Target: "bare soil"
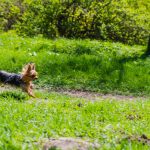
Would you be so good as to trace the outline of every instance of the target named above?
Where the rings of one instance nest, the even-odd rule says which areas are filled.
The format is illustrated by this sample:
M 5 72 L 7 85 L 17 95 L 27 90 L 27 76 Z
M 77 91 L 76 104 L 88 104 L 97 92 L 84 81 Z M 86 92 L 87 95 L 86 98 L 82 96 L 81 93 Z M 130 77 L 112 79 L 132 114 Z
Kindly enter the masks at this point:
M 68 95 L 72 97 L 83 98 L 90 101 L 96 101 L 108 99 L 113 100 L 131 100 L 129 101 L 134 100 L 144 100 L 148 98 L 149 97 L 144 96 L 138 97 L 140 96 L 125 95 L 109 94 L 105 94 L 93 92 L 86 91 L 72 90 L 55 90 L 47 89 L 37 88 L 34 90 L 38 91 L 47 92 L 52 93 L 50 92 L 55 92 L 61 94 Z M 2 85 L 4 84 L 0 85 L 0 92 L 6 91 L 10 91 L 21 90 L 21 89 L 8 85 Z
M 54 150 L 58 149 L 63 150 L 88 150 L 90 149 L 95 150 L 101 147 L 100 146 L 98 143 L 91 143 L 88 141 L 84 141 L 78 138 L 79 139 L 69 138 L 61 138 L 57 139 L 51 138 L 52 139 L 47 139 L 47 140 L 43 145 L 43 150 Z
M 146 97 L 136 97 L 131 95 L 125 96 L 127 95 L 121 95 L 105 94 L 93 92 L 83 91 L 71 90 L 69 91 L 57 91 L 60 93 L 75 97 L 84 98 L 91 101 L 97 101 L 103 99 L 103 100 L 107 99 L 116 100 L 133 100 L 142 99 L 146 99 Z

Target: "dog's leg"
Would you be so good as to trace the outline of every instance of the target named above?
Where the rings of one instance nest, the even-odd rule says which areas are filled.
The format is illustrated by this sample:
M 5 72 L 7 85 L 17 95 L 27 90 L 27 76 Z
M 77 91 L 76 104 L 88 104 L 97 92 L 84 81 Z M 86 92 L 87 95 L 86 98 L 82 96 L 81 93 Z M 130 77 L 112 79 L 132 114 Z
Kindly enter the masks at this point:
M 30 86 L 31 90 L 32 89 L 34 88 L 34 84 L 31 83 Z
M 23 92 L 24 90 L 27 94 L 28 92 L 28 95 L 35 98 L 35 95 L 33 93 L 31 87 L 30 89 L 30 85 L 26 86 L 22 86 Z
M 29 96 L 33 96 L 31 97 L 35 98 L 35 96 L 32 91 L 31 87 L 29 90 L 28 88 L 28 92 L 27 92 Z
M 32 90 L 34 86 L 35 85 L 31 82 L 30 81 L 29 87 L 30 95 L 31 93 L 32 97 L 36 97 L 35 96 L 32 91 Z

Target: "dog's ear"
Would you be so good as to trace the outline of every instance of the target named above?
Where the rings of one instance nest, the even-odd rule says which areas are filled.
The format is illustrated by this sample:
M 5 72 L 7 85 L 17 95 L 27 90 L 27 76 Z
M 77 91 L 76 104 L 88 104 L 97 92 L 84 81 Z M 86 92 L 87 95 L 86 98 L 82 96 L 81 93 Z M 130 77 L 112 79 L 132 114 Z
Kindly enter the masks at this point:
M 32 70 L 35 70 L 35 64 L 32 64 Z
M 31 64 L 28 64 L 26 72 L 29 73 L 32 69 L 32 68 Z

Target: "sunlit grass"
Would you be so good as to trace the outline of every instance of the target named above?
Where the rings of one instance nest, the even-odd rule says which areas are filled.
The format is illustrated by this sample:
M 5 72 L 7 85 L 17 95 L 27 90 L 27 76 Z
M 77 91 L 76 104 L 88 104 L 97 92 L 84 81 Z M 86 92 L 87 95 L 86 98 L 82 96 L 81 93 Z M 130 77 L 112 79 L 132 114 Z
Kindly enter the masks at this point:
M 104 42 L 93 40 L 78 40 L 72 39 L 72 40 L 60 38 L 55 40 L 45 39 L 41 37 L 29 38 L 25 38 L 17 36 L 14 32 L 10 32 L 8 33 L 4 33 L 0 35 L 0 69 L 12 72 L 20 72 L 23 65 L 29 62 L 35 62 L 37 70 L 39 73 L 39 80 L 36 81 L 36 84 L 50 88 L 78 89 L 82 90 L 97 91 L 105 93 L 113 93 L 126 94 L 130 93 L 138 95 L 142 95 L 145 94 L 149 95 L 150 91 L 150 78 L 149 74 L 150 60 L 149 58 L 144 59 L 140 58 L 146 48 L 147 47 L 141 46 L 130 46 L 117 43 Z
M 109 99 L 107 100 L 100 100 L 94 103 L 86 100 L 85 99 L 75 98 L 65 95 L 56 93 L 54 92 L 50 93 L 46 92 L 36 92 L 38 98 L 19 101 L 13 96 L 6 98 L 1 97 L 0 100 L 0 148 L 4 150 L 5 149 L 38 149 L 35 143 L 42 141 L 46 138 L 55 137 L 79 137 L 85 139 L 89 139 L 92 141 L 96 141 L 100 144 L 102 149 L 122 149 L 137 148 L 147 149 L 149 148 L 146 142 L 143 144 L 137 139 L 143 135 L 150 137 L 150 112 L 149 114 L 150 100 L 123 101 L 118 101 Z

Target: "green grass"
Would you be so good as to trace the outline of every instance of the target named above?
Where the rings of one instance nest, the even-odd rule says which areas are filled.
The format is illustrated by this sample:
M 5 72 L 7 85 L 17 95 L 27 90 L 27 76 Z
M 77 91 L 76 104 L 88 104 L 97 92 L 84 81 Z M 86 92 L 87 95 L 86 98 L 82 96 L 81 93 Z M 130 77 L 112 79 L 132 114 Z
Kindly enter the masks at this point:
M 144 134 L 148 138 L 150 138 L 150 115 L 149 111 L 150 105 L 150 100 L 122 101 L 112 100 L 110 99 L 91 102 L 84 99 L 75 98 L 52 92 L 52 93 L 36 91 L 37 98 L 31 99 L 24 94 L 17 91 L 6 91 L 0 94 L 0 150 L 40 149 L 45 138 L 56 137 L 78 137 L 92 141 L 97 141 L 104 150 L 112 149 L 139 150 L 146 150 L 150 149 L 146 139 L 142 138 Z M 18 37 L 14 32 L 0 34 L 0 69 L 12 72 L 19 72 L 24 64 L 31 62 L 35 62 L 39 73 L 39 78 L 36 82 L 37 86 L 52 88 L 77 89 L 102 92 L 107 93 L 113 93 L 143 95 L 149 95 L 150 91 L 150 70 L 150 58 L 143 58 L 141 57 L 147 47 L 141 46 L 130 46 L 117 43 L 104 42 L 93 40 L 70 40 L 61 38 L 61 39 L 49 40 L 41 37 L 29 38 Z
M 99 149 L 105 149 L 118 150 L 122 149 L 127 150 L 129 149 L 140 150 L 138 149 L 147 150 L 150 148 L 148 144 L 145 141 L 144 144 L 137 139 L 143 135 L 150 137 L 150 114 L 149 110 L 150 106 L 150 100 L 123 101 L 118 101 L 109 99 L 107 100 L 101 100 L 93 103 L 84 99 L 77 98 L 73 98 L 65 95 L 52 92 L 53 93 L 41 92 L 36 92 L 37 98 L 28 100 L 23 98 L 22 101 L 18 100 L 13 96 L 10 97 L 10 95 L 20 95 L 15 92 L 8 92 L 8 98 L 1 96 L 3 93 L 0 94 L 0 146 L 0 150 L 33 149 L 39 149 L 44 141 L 45 138 L 72 137 L 79 137 L 83 139 L 90 139 L 91 142 L 96 141 L 100 144 L 101 148 Z
M 150 60 L 149 58 L 143 59 L 138 58 L 143 54 L 146 47 L 140 46 L 131 46 L 125 45 L 118 43 L 114 43 L 104 42 L 93 40 L 94 41 L 86 40 L 74 40 L 62 39 L 51 40 L 45 39 L 41 37 L 29 38 L 18 37 L 17 35 L 12 32 L 8 33 L 4 33 L 0 35 L 0 69 L 15 72 L 19 72 L 24 64 L 30 62 L 34 62 L 36 63 L 40 78 L 36 83 L 42 86 L 45 85 L 52 88 L 79 89 L 93 91 L 97 91 L 107 93 L 113 92 L 114 93 L 133 93 L 137 95 L 150 93 L 150 78 L 149 74 Z
M 0 36 L 0 69 L 6 70 L 12 72 L 19 72 L 24 64 L 30 62 L 35 62 L 39 73 L 39 80 L 35 83 L 41 86 L 47 86 L 51 88 L 80 89 L 81 90 L 97 91 L 107 93 L 115 93 L 124 94 L 132 93 L 136 95 L 142 95 L 146 94 L 149 95 L 150 91 L 150 70 L 149 72 L 150 64 L 150 58 L 140 58 L 145 51 L 146 47 L 142 46 L 130 46 L 117 43 L 104 42 L 93 40 L 71 40 L 62 38 L 53 40 L 45 39 L 41 37 L 29 38 L 25 38 L 17 36 L 14 32 L 9 32 L 7 33 L 2 33 Z

